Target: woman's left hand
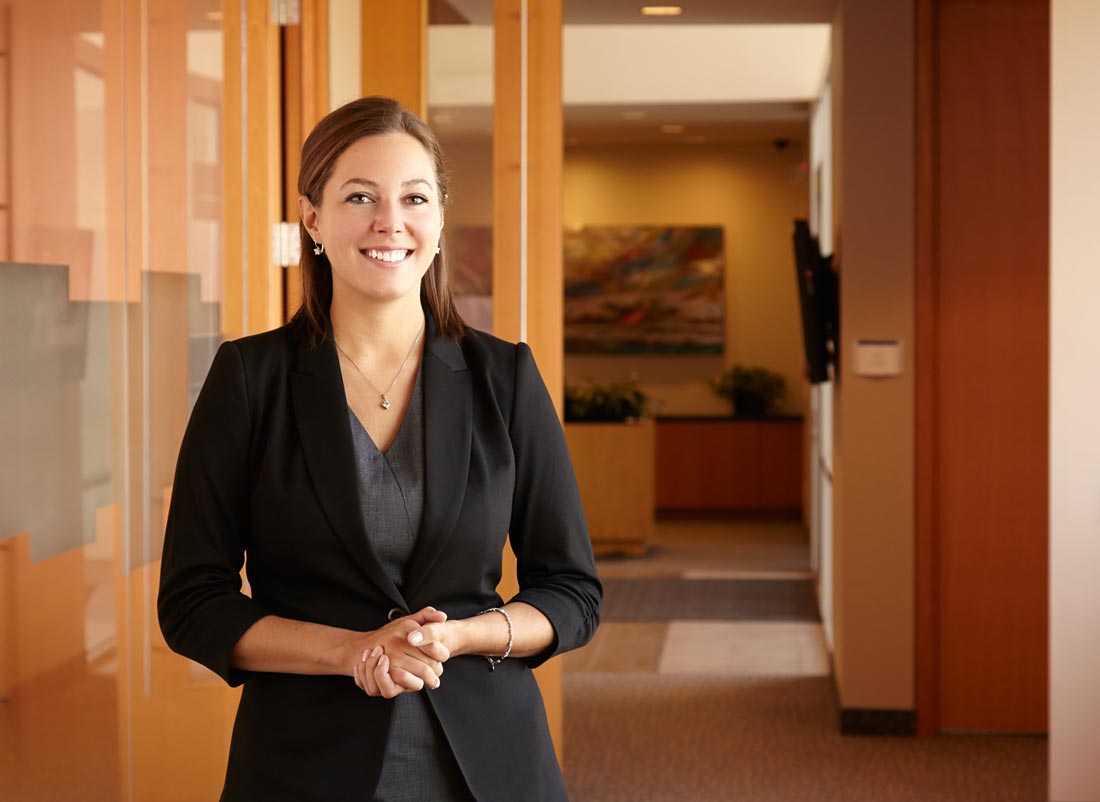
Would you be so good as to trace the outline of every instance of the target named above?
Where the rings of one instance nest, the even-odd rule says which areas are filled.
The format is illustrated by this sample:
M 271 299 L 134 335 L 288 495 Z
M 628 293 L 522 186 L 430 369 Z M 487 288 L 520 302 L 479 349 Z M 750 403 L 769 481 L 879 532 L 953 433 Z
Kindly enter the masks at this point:
M 408 643 L 417 648 L 426 656 L 443 664 L 452 657 L 464 653 L 465 641 L 463 636 L 467 625 L 466 620 L 448 620 L 443 622 L 428 623 L 410 632 L 407 636 Z

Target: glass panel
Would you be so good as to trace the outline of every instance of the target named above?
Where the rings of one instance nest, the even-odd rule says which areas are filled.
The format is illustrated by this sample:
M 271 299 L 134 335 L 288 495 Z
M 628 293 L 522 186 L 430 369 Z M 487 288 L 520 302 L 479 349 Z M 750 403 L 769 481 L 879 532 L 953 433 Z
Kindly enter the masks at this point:
M 223 28 L 221 0 L 17 0 L 0 4 L 0 399 L 0 798 L 14 802 L 48 799 L 148 801 L 214 799 L 220 788 L 236 692 L 167 650 L 156 623 L 155 600 L 166 505 L 182 430 L 221 336 L 225 202 Z
M 459 312 L 468 324 L 485 331 L 492 331 L 493 185 L 494 38 L 492 2 L 447 5 L 432 3 L 428 41 L 428 121 L 443 147 L 451 177 L 445 236 L 445 246 Z
M 18 801 L 45 798 L 119 798 L 121 753 L 117 659 L 120 644 L 115 576 L 119 573 L 122 428 L 119 320 L 122 306 L 107 293 L 107 176 L 119 163 L 107 157 L 106 90 L 109 66 L 103 8 L 97 2 L 19 2 L 4 6 L 9 49 L 3 83 L 9 115 L 3 119 L 6 234 L 0 273 L 0 551 L 0 659 L 1 663 L 0 743 L 3 747 L 4 796 Z

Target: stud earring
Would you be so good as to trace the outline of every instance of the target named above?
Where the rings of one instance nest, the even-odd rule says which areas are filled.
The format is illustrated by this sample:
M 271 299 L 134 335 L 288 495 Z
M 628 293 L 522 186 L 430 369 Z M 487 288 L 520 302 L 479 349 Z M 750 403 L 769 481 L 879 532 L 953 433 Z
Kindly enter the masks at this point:
M 441 253 L 441 249 L 442 248 L 438 247 L 434 250 L 437 255 Z
M 313 253 L 316 255 L 322 255 L 324 252 L 324 245 L 321 243 L 315 243 L 315 247 L 313 249 Z

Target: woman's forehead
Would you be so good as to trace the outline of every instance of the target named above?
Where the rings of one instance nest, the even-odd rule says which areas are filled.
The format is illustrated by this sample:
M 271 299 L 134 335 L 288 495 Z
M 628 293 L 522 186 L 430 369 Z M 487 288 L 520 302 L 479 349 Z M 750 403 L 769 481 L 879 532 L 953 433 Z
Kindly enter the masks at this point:
M 389 133 L 363 137 L 355 141 L 338 157 L 331 177 L 338 185 L 350 180 L 356 180 L 380 185 L 401 185 L 415 181 L 426 182 L 434 188 L 437 182 L 433 160 L 422 144 L 416 138 L 404 133 Z

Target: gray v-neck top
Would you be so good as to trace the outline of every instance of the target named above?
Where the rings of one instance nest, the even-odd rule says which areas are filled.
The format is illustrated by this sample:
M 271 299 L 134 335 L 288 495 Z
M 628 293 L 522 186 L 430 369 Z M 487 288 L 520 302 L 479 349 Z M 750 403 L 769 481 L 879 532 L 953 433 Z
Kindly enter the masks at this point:
M 357 462 L 361 511 L 372 549 L 379 558 L 386 573 L 400 589 L 403 585 L 405 568 L 411 556 L 422 518 L 424 502 L 424 452 L 421 375 L 418 371 L 413 393 L 396 437 L 385 454 L 379 450 L 353 411 L 348 408 Z
M 357 464 L 361 513 L 371 546 L 389 576 L 400 589 L 403 585 L 406 566 L 413 552 L 423 513 L 424 499 L 424 462 L 423 409 L 421 375 L 419 370 L 413 394 L 395 439 L 385 453 L 380 452 L 353 411 L 348 408 Z M 373 802 L 472 802 L 472 798 L 441 727 L 425 696 L 430 690 L 401 694 L 393 700 L 393 716 L 379 783 L 372 798 Z

